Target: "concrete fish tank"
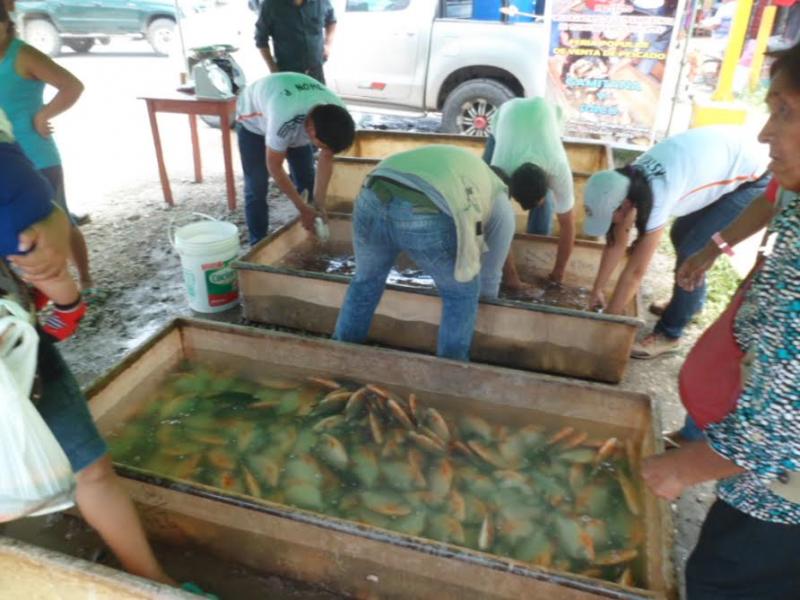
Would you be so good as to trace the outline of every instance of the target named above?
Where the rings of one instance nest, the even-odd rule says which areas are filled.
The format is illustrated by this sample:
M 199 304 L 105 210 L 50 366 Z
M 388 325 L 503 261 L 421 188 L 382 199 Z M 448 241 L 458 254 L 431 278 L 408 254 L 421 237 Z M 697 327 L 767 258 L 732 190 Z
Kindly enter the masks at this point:
M 480 303 L 471 353 L 471 360 L 615 383 L 622 379 L 629 360 L 630 349 L 640 326 L 638 298 L 631 302 L 624 315 L 607 315 L 584 310 L 604 245 L 584 240 L 577 241 L 565 275 L 564 288 L 557 290 L 544 283 L 554 263 L 557 250 L 557 238 L 517 234 L 511 247 L 522 280 L 540 282 L 542 287 L 538 296 L 524 301 L 508 298 Z M 349 282 L 347 265 L 326 271 L 332 262 L 323 256 L 345 256 L 352 251 L 351 221 L 346 215 L 332 215 L 329 221 L 331 237 L 324 245 L 314 245 L 297 220 L 276 231 L 233 264 L 238 273 L 245 318 L 250 320 L 321 334 L 331 334 Z M 369 334 L 369 340 L 386 346 L 435 353 L 441 302 L 424 275 L 415 271 L 412 263 L 401 258 L 377 309 Z M 613 275 L 608 285 L 613 287 L 622 265 Z
M 384 158 L 396 153 L 431 144 L 448 144 L 463 147 L 482 157 L 486 138 L 460 135 L 386 131 L 359 130 L 350 149 L 334 158 L 334 166 L 327 194 L 327 209 L 333 212 L 352 212 L 352 206 L 366 175 Z M 583 191 L 587 180 L 596 171 L 613 168 L 613 158 L 610 146 L 596 143 L 566 141 L 564 145 L 574 175 L 576 234 L 583 237 L 582 223 L 584 218 Z M 523 234 L 526 230 L 527 216 L 518 203 L 513 202 L 517 215 L 517 231 Z M 556 220 L 554 231 L 558 231 Z
M 641 458 L 656 451 L 660 424 L 647 396 L 485 365 L 459 363 L 415 354 L 195 320 L 176 320 L 89 389 L 90 406 L 103 434 L 108 437 L 117 468 L 141 509 L 149 534 L 171 542 L 189 542 L 258 570 L 320 585 L 343 595 L 361 598 L 673 598 L 675 590 L 668 548 L 671 525 L 668 508 L 644 492 L 637 474 Z

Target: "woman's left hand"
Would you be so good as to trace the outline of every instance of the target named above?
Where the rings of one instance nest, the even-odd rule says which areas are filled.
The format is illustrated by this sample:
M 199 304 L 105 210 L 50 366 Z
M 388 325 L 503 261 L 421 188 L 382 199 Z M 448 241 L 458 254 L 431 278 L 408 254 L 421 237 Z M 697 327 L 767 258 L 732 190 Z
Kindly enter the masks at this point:
M 728 478 L 746 472 L 743 468 L 714 451 L 706 441 L 681 442 L 681 447 L 663 454 L 650 457 L 643 462 L 642 476 L 646 484 L 655 495 L 668 500 L 674 500 L 680 496 L 686 488 L 704 482 Z
M 682 475 L 684 471 L 687 452 L 676 449 L 663 454 L 650 457 L 643 461 L 642 476 L 647 486 L 654 495 L 671 501 L 678 498 L 688 486 Z
M 49 138 L 53 132 L 53 128 L 50 122 L 49 118 L 40 111 L 35 115 L 33 120 L 35 128 L 38 134 L 44 138 Z

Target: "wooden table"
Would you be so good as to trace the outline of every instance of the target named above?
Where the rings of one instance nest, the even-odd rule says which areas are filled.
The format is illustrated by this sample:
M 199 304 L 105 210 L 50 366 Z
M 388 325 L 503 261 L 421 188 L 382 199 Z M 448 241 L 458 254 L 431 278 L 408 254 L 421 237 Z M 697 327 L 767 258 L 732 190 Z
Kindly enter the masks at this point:
M 236 194 L 233 167 L 230 129 L 227 125 L 230 121 L 232 115 L 235 115 L 236 97 L 215 100 L 209 99 L 199 99 L 193 96 L 175 94 L 171 96 L 145 96 L 139 97 L 146 102 L 157 159 L 160 180 L 165 201 L 172 207 L 174 202 L 165 166 L 156 114 L 157 112 L 185 114 L 189 116 L 195 176 L 195 182 L 202 182 L 202 169 L 197 130 L 197 115 L 214 115 L 220 118 L 228 207 L 230 211 L 236 208 Z

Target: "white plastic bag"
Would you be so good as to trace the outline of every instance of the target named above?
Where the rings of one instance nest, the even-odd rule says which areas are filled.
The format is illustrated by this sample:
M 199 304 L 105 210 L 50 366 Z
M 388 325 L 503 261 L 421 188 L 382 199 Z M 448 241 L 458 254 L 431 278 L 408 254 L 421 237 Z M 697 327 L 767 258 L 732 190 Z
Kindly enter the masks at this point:
M 6 299 L 0 299 L 0 388 L 0 523 L 21 517 L 39 515 L 66 509 L 74 504 L 75 479 L 67 457 L 29 398 L 36 370 L 38 336 L 34 328 L 27 320 L 27 314 L 20 306 Z

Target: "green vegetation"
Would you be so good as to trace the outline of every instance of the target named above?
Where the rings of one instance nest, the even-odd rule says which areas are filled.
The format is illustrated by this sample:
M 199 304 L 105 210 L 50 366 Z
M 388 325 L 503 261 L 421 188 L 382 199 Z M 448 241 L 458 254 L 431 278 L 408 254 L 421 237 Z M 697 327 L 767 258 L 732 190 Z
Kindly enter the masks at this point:
M 702 330 L 710 326 L 727 306 L 733 294 L 743 279 L 738 275 L 730 261 L 726 256 L 721 256 L 707 274 L 707 298 L 702 311 L 694 317 L 692 324 L 698 327 Z M 664 235 L 659 246 L 658 252 L 670 257 L 670 262 L 673 263 L 675 259 L 675 253 L 668 236 Z
M 614 168 L 619 168 L 628 165 L 641 155 L 643 151 L 636 150 L 617 148 L 613 148 L 613 154 Z
M 708 293 L 706 302 L 703 311 L 695 317 L 693 322 L 704 329 L 710 325 L 726 307 L 741 281 L 738 275 L 727 257 L 723 256 L 717 260 L 707 276 Z
M 766 113 L 766 107 L 765 100 L 768 89 L 768 84 L 766 81 L 755 90 L 751 91 L 748 84 L 743 90 L 736 92 L 736 99 L 749 105 L 749 110 L 758 113 Z

